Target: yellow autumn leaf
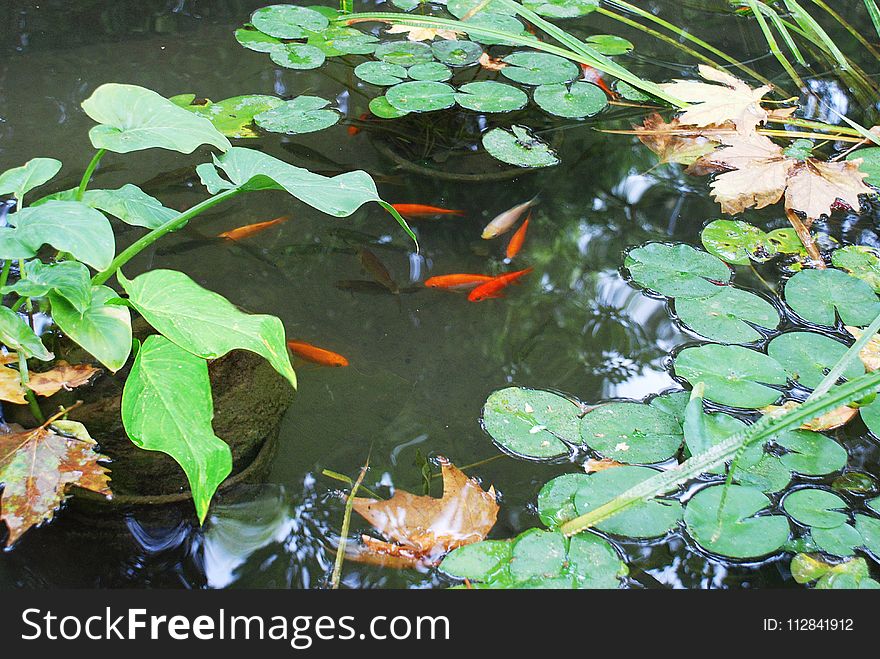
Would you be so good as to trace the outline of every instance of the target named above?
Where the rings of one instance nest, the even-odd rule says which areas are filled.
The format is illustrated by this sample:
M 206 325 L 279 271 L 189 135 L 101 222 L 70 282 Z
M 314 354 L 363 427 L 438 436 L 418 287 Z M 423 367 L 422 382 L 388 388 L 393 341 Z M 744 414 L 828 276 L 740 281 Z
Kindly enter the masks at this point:
M 875 334 L 859 352 L 859 357 L 868 372 L 880 369 L 880 334 Z M 859 328 L 851 326 L 845 326 L 845 329 L 857 340 L 861 338 L 864 332 Z
M 386 30 L 388 34 L 406 34 L 409 41 L 431 41 L 438 37 L 449 40 L 457 40 L 457 34 L 455 31 L 436 28 L 430 28 L 402 25 L 395 25 Z
M 62 389 L 69 390 L 86 384 L 99 369 L 86 364 L 72 365 L 60 360 L 52 369 L 40 373 L 30 372 L 29 387 L 35 394 L 47 397 L 53 395 Z M 19 371 L 7 365 L 19 362 L 16 353 L 0 354 L 0 400 L 21 404 L 26 403 L 25 391 L 21 384 Z
M 675 163 L 690 165 L 702 157 L 714 151 L 718 142 L 705 136 L 701 132 L 687 133 L 681 132 L 679 119 L 674 119 L 667 124 L 659 114 L 654 113 L 646 117 L 642 125 L 635 127 L 635 131 L 640 141 L 658 156 L 661 163 Z

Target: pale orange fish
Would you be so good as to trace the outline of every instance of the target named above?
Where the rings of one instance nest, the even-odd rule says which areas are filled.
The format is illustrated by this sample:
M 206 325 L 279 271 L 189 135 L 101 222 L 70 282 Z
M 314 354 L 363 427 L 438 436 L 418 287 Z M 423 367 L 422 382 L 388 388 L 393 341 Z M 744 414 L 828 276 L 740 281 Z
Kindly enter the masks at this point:
M 265 230 L 273 226 L 280 224 L 289 220 L 289 216 L 282 216 L 275 219 L 263 222 L 243 226 L 221 233 L 217 237 L 232 240 L 238 240 L 246 238 Z
M 347 128 L 347 132 L 349 136 L 354 136 L 361 132 L 362 128 L 356 125 L 351 125 Z M 359 121 L 364 121 L 368 119 L 370 115 L 369 113 L 362 113 L 358 118 Z
M 508 232 L 525 212 L 537 203 L 538 197 L 536 196 L 530 200 L 517 205 L 498 215 L 486 225 L 481 236 L 484 239 L 491 239 Z
M 428 205 L 416 204 L 392 204 L 392 207 L 396 210 L 403 216 L 409 219 L 431 217 L 445 215 L 463 216 L 464 212 L 460 210 L 452 210 Z
M 617 97 L 616 93 L 608 87 L 604 80 L 600 71 L 586 64 L 581 63 L 580 65 L 583 73 L 582 79 L 593 83 L 600 87 L 604 92 L 613 98 Z
M 325 366 L 344 367 L 349 365 L 349 361 L 343 356 L 337 353 L 311 345 L 307 343 L 288 339 L 287 344 L 288 348 L 296 355 L 310 362 Z
M 491 281 L 495 278 L 489 275 L 473 274 L 466 274 L 459 273 L 453 274 L 435 276 L 428 279 L 424 282 L 425 287 L 455 290 L 468 289 Z
M 487 299 L 503 297 L 501 291 L 511 284 L 515 283 L 522 277 L 533 271 L 531 267 L 523 270 L 494 277 L 492 280 L 477 287 L 468 295 L 468 300 L 472 302 L 479 302 Z
M 513 259 L 520 251 L 523 245 L 525 239 L 531 215 L 531 211 L 523 223 L 510 239 L 506 249 L 506 255 L 507 259 Z

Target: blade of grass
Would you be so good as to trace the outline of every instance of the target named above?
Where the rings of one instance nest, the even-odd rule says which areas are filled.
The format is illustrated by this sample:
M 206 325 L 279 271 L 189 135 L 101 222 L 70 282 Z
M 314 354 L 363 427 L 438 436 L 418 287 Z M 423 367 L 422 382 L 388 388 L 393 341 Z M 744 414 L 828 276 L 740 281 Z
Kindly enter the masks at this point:
M 330 583 L 331 589 L 338 589 L 341 580 L 342 568 L 345 556 L 345 550 L 350 524 L 350 519 L 353 507 L 353 501 L 369 467 L 369 456 L 366 462 L 361 469 L 357 479 L 354 483 L 350 493 L 346 500 L 344 515 L 335 561 Z
M 757 21 L 766 42 L 772 53 L 777 60 L 783 67 L 786 72 L 799 89 L 804 87 L 804 84 L 800 77 L 779 47 L 777 42 L 762 12 L 758 7 L 756 0 L 746 0 L 751 10 Z
M 810 395 L 807 399 L 807 402 L 814 400 L 829 391 L 831 387 L 835 385 L 848 366 L 858 358 L 859 354 L 862 349 L 880 329 L 880 314 L 879 314 L 864 331 L 861 337 L 853 344 L 828 373 Z
M 865 7 L 870 17 L 879 38 L 880 36 L 880 9 L 874 0 L 864 0 Z
M 807 68 L 808 65 L 787 27 L 777 13 L 768 8 L 767 12 L 767 16 L 770 20 L 784 41 L 799 65 Z
M 863 37 L 861 33 L 836 11 L 832 8 L 823 0 L 812 0 L 813 3 L 824 11 L 837 22 L 876 59 L 880 59 L 880 52 Z
M 843 53 L 839 49 L 831 38 L 812 16 L 797 3 L 796 0 L 783 0 L 785 5 L 791 13 L 795 20 L 805 32 L 812 33 L 823 44 L 833 56 L 838 66 L 845 70 L 849 70 L 851 66 L 849 61 Z

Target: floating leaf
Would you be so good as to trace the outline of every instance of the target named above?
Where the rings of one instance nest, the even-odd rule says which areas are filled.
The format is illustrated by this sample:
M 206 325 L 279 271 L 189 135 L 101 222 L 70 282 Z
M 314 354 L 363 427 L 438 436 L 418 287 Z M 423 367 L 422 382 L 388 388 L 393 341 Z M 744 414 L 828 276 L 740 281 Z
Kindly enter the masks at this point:
M 615 35 L 592 35 L 586 38 L 586 43 L 603 55 L 613 56 L 626 54 L 630 52 L 634 49 L 634 45 L 628 40 Z
M 717 293 L 719 285 L 725 284 L 730 280 L 731 272 L 727 265 L 718 258 L 685 244 L 669 245 L 661 243 L 650 243 L 628 251 L 625 261 L 625 265 L 634 281 L 644 287 L 669 297 L 705 297 Z
M 817 431 L 824 431 L 840 427 L 850 421 L 857 411 L 854 407 L 843 405 L 803 423 L 799 429 Z M 760 411 L 772 417 L 777 417 L 786 412 L 790 411 L 799 407 L 802 404 L 794 400 L 790 400 L 781 405 L 764 407 Z
M 373 53 L 378 45 L 379 39 L 373 35 L 350 27 L 332 26 L 318 33 L 309 34 L 307 44 L 319 49 L 328 57 L 334 57 L 351 54 L 367 55 Z
M 547 85 L 557 83 L 566 83 L 576 79 L 579 75 L 579 69 L 575 64 L 568 60 L 555 55 L 532 51 L 519 51 L 507 56 L 503 60 L 508 66 L 501 70 L 502 75 L 518 83 L 532 85 Z
M 647 464 L 665 461 L 676 454 L 683 441 L 681 425 L 675 418 L 652 406 L 639 403 L 611 402 L 597 407 L 583 416 L 580 429 L 582 442 L 605 457 L 626 463 Z
M 730 286 L 719 287 L 715 294 L 707 297 L 691 298 L 679 298 L 675 300 L 675 312 L 681 322 L 694 332 L 708 339 L 728 343 L 747 343 L 760 340 L 764 336 L 751 326 L 754 325 L 769 329 L 775 329 L 781 320 L 775 307 L 758 295 Z
M 801 430 L 791 430 L 774 437 L 774 442 L 786 451 L 779 458 L 784 466 L 796 473 L 808 476 L 817 476 L 829 474 L 838 471 L 846 466 L 848 458 L 847 450 L 834 440 L 819 433 Z
M 880 334 L 874 334 L 859 352 L 859 359 L 869 373 L 870 372 L 880 369 Z M 852 337 L 857 340 L 861 338 L 864 332 L 858 328 L 850 326 L 845 326 L 845 328 Z
M 839 270 L 825 269 L 823 270 L 806 270 L 796 273 L 785 285 L 785 300 L 789 307 L 803 319 L 824 326 L 834 326 L 838 315 L 846 325 L 867 326 L 880 312 L 877 296 L 866 283 Z
M 487 152 L 496 159 L 509 164 L 525 168 L 554 166 L 560 162 L 556 154 L 547 144 L 530 133 L 526 127 L 513 125 L 510 132 L 500 128 L 495 128 L 485 133 L 482 138 L 482 143 Z
M 409 77 L 417 81 L 444 81 L 449 80 L 452 76 L 452 71 L 446 66 L 438 62 L 427 62 L 420 64 L 414 64 L 408 71 Z
M 876 557 L 880 557 L 880 519 L 862 514 L 855 514 L 855 527 L 862 539 L 862 545 Z M 874 512 L 880 512 L 875 505 Z
M 77 486 L 106 496 L 110 495 L 108 470 L 98 463 L 107 459 L 98 452 L 97 445 L 82 425 L 71 420 L 30 430 L 14 429 L 0 435 L 0 482 L 3 486 L 2 498 L 0 498 L 0 519 L 6 523 L 9 531 L 7 545 L 13 544 L 29 529 L 52 519 L 55 512 L 68 497 L 68 489 Z
M 694 384 L 702 381 L 705 386 L 705 398 L 721 404 L 743 408 L 757 408 L 774 403 L 781 396 L 779 391 L 767 385 L 784 386 L 787 381 L 786 372 L 776 360 L 762 353 L 742 347 L 708 344 L 682 350 L 677 356 L 674 363 L 676 375 Z
M 87 383 L 92 376 L 99 370 L 87 364 L 72 365 L 62 360 L 58 362 L 49 371 L 35 372 L 30 372 L 28 388 L 36 394 L 47 397 L 53 395 L 62 389 L 68 391 Z M 7 364 L 18 364 L 18 355 L 12 352 L 0 356 L 0 400 L 21 404 L 26 404 L 26 391 L 22 385 L 19 371 L 8 367 Z
M 333 109 L 325 109 L 330 102 L 323 98 L 302 95 L 255 116 L 255 121 L 257 125 L 267 131 L 292 135 L 315 132 L 336 124 L 340 118 L 340 114 Z
M 398 84 L 407 78 L 407 70 L 403 67 L 399 65 L 381 61 L 369 61 L 359 64 L 354 70 L 354 74 L 363 81 L 378 86 L 386 86 Z
M 256 10 L 251 17 L 251 22 L 255 28 L 270 36 L 280 39 L 301 39 L 307 37 L 309 32 L 321 31 L 329 25 L 327 17 L 310 8 L 287 4 L 269 6 Z
M 275 49 L 270 52 L 270 58 L 277 64 L 285 68 L 300 70 L 307 70 L 317 68 L 324 64 L 326 57 L 324 51 L 313 45 L 298 43 L 286 43 L 282 47 Z
M 410 112 L 400 110 L 391 105 L 387 100 L 385 96 L 380 96 L 372 99 L 369 103 L 369 109 L 375 116 L 386 119 L 393 119 L 408 115 Z
M 408 40 L 414 42 L 431 41 L 438 37 L 449 40 L 456 40 L 458 31 L 453 30 L 449 30 L 441 28 L 436 28 L 421 26 L 414 26 L 398 24 L 387 29 L 387 34 L 406 34 Z
M 487 400 L 483 410 L 483 426 L 501 448 L 516 455 L 529 458 L 544 459 L 560 457 L 570 452 L 569 445 L 581 444 L 579 427 L 581 408 L 570 400 L 552 392 L 512 387 L 493 392 Z
M 768 454 L 762 454 L 759 460 L 750 466 L 736 465 L 733 470 L 733 481 L 741 485 L 754 487 L 765 493 L 771 493 L 781 491 L 789 485 L 792 475 L 790 471 L 780 461 L 778 457 Z
M 876 437 L 880 437 L 880 397 L 874 399 L 871 403 L 861 406 L 858 411 L 862 420 L 870 432 Z
M 496 45 L 515 46 L 519 45 L 519 37 L 529 36 L 521 22 L 514 17 L 491 12 L 480 12 L 463 21 L 465 30 L 468 24 L 482 28 L 513 35 L 510 39 L 473 34 L 469 36 L 474 41 L 486 45 Z
M 684 513 L 684 518 L 689 534 L 706 550 L 721 555 L 740 559 L 757 558 L 771 553 L 782 547 L 788 539 L 790 531 L 788 522 L 783 515 L 756 515 L 770 505 L 770 500 L 756 488 L 737 485 L 718 485 L 704 488 L 698 492 L 689 500 Z
M 263 95 L 248 95 L 230 98 L 215 103 L 209 102 L 198 105 L 190 105 L 186 108 L 195 114 L 209 120 L 224 136 L 237 138 L 247 138 L 258 137 L 258 133 L 251 128 L 256 116 L 281 105 L 285 102 L 278 97 Z
M 604 109 L 607 105 L 607 98 L 604 91 L 594 84 L 586 82 L 575 82 L 570 84 L 561 83 L 540 85 L 535 89 L 533 97 L 536 104 L 546 111 L 554 115 L 569 118 L 581 118 L 594 115 Z
M 46 183 L 54 177 L 62 167 L 62 162 L 49 158 L 34 158 L 22 166 L 11 169 L 0 174 L 0 195 L 12 194 L 19 202 L 27 192 Z
M 811 537 L 821 550 L 829 554 L 842 557 L 853 556 L 855 549 L 863 544 L 862 536 L 856 528 L 849 524 L 841 524 L 831 528 L 811 527 Z
M 797 521 L 808 526 L 822 528 L 832 528 L 845 524 L 848 520 L 848 516 L 840 511 L 847 509 L 847 504 L 841 497 L 829 491 L 816 488 L 802 488 L 789 493 L 783 500 L 783 507 L 788 514 Z
M 455 89 L 446 83 L 426 81 L 428 82 L 407 82 L 396 85 L 388 89 L 385 96 L 388 103 L 399 110 L 409 112 L 425 112 L 443 109 L 450 107 L 455 104 Z
M 615 91 L 624 99 L 640 103 L 651 100 L 651 96 L 650 96 L 625 81 L 617 80 L 614 86 Z
M 866 175 L 865 182 L 876 187 L 880 186 L 880 147 L 871 147 L 859 149 L 847 155 L 847 161 L 859 161 L 857 165 L 860 171 Z
M 599 0 L 524 0 L 523 6 L 542 16 L 553 18 L 572 18 L 585 15 L 594 12 L 599 6 Z
M 841 359 L 848 349 L 846 345 L 826 336 L 812 332 L 786 332 L 774 338 L 768 345 L 767 350 L 768 354 L 780 363 L 792 379 L 807 388 L 814 388 L 819 384 L 830 369 Z M 865 368 L 858 362 L 851 362 L 841 376 L 850 379 L 863 374 Z
M 50 361 L 54 355 L 46 349 L 41 340 L 27 322 L 17 313 L 5 306 L 0 306 L 0 342 L 8 348 L 18 352 L 29 358 L 33 357 L 42 361 Z
M 483 541 L 461 546 L 449 553 L 442 561 L 440 569 L 447 574 L 458 578 L 481 582 L 491 582 L 506 569 L 511 557 L 512 541 L 504 540 L 483 540 Z
M 844 270 L 850 274 L 864 281 L 873 288 L 875 292 L 880 292 L 880 259 L 872 248 L 859 245 L 849 245 L 834 251 L 832 255 L 832 264 L 837 268 Z
M 710 138 L 698 133 L 684 133 L 680 130 L 678 119 L 673 119 L 667 124 L 659 113 L 652 113 L 645 118 L 642 124 L 634 127 L 635 133 L 640 141 L 658 156 L 661 163 L 677 163 L 690 166 L 702 157 L 714 151 L 718 143 Z M 617 86 L 618 90 L 622 88 L 625 83 L 619 82 Z M 650 98 L 642 95 L 644 101 Z
M 722 219 L 710 222 L 701 233 L 701 242 L 708 252 L 731 264 L 746 265 L 750 263 L 752 259 L 759 261 L 766 261 L 776 255 L 776 248 L 768 241 L 766 233 L 757 227 L 746 222 Z
M 14 292 L 21 296 L 34 297 L 46 297 L 50 291 L 55 291 L 73 305 L 78 311 L 83 312 L 87 309 L 91 299 L 91 291 L 90 274 L 87 267 L 77 261 L 64 261 L 45 265 L 37 259 L 25 262 L 23 277 L 13 284 L 0 289 L 0 293 L 5 294 Z
M 513 86 L 492 81 L 478 81 L 463 85 L 455 95 L 455 99 L 462 107 L 479 112 L 506 112 L 521 109 L 528 103 L 528 97 L 524 92 Z
M 432 47 L 433 56 L 445 65 L 459 67 L 469 66 L 478 62 L 483 53 L 483 49 L 477 44 L 471 41 L 459 40 L 461 41 L 447 40 L 435 42 Z
M 282 41 L 247 25 L 236 30 L 234 35 L 239 44 L 244 47 L 253 51 L 266 53 L 270 52 L 276 48 L 283 45 Z
M 479 9 L 479 13 L 490 13 L 506 15 L 515 13 L 511 7 L 505 4 L 494 0 L 489 0 L 487 4 L 483 5 L 484 0 L 449 0 L 446 2 L 447 10 L 458 19 L 462 19 L 466 16 L 474 13 L 474 10 Z
M 425 63 L 433 61 L 434 57 L 431 46 L 420 42 L 400 41 L 385 42 L 376 47 L 374 54 L 376 58 L 385 62 L 402 66 L 407 67 L 417 64 Z

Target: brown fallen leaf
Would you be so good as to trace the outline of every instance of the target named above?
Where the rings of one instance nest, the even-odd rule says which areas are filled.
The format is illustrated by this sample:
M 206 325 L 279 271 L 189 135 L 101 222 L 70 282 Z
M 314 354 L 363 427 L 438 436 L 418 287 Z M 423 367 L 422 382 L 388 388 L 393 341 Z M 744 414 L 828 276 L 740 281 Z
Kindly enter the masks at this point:
M 834 206 L 842 204 L 857 211 L 860 206 L 859 194 L 872 194 L 871 189 L 862 181 L 868 175 L 859 169 L 863 159 L 833 162 L 825 162 L 813 159 L 799 163 L 791 170 L 785 194 L 785 202 L 786 208 L 802 212 L 809 220 L 818 219 L 821 215 L 829 214 Z
M 660 163 L 677 163 L 687 165 L 691 165 L 702 157 L 711 153 L 716 149 L 718 142 L 707 137 L 700 132 L 682 133 L 680 129 L 680 122 L 675 118 L 667 124 L 659 113 L 653 113 L 645 118 L 643 124 L 634 127 L 639 140 L 659 157 Z
M 876 371 L 880 366 L 880 334 L 875 334 L 859 352 L 859 357 L 868 372 Z M 851 326 L 845 326 L 845 329 L 857 340 L 861 338 L 864 333 L 862 329 Z
M 751 133 L 758 125 L 768 120 L 768 112 L 760 106 L 760 101 L 772 88 L 765 85 L 754 90 L 741 80 L 730 74 L 706 65 L 699 65 L 699 73 L 703 78 L 713 84 L 691 80 L 679 80 L 659 85 L 664 92 L 690 104 L 679 117 L 680 124 L 704 127 L 722 124 L 729 121 L 735 125 L 737 130 L 743 133 Z
M 51 519 L 56 511 L 68 496 L 67 491 L 73 486 L 84 488 L 107 496 L 111 495 L 108 470 L 98 462 L 108 459 L 96 451 L 96 444 L 81 423 L 70 421 L 51 421 L 37 428 L 26 430 L 18 426 L 5 426 L 6 434 L 0 434 L 0 484 L 4 485 L 0 504 L 0 520 L 4 521 L 9 530 L 8 546 L 18 540 L 28 529 Z
M 583 466 L 585 472 L 589 474 L 605 470 L 607 469 L 625 466 L 624 464 L 611 459 L 599 459 L 601 460 L 588 459 Z
M 498 71 L 509 65 L 501 59 L 491 57 L 488 53 L 484 52 L 480 57 L 478 61 L 482 68 L 494 71 Z
M 407 39 L 411 41 L 431 41 L 438 37 L 449 40 L 457 40 L 457 32 L 453 30 L 402 25 L 395 25 L 387 29 L 387 34 L 394 34 L 399 33 L 407 35 Z
M 484 491 L 479 484 L 449 462 L 441 458 L 443 493 L 441 498 L 414 495 L 399 489 L 389 500 L 358 498 L 353 499 L 353 508 L 369 522 L 387 541 L 366 536 L 362 537 L 364 548 L 354 559 L 385 564 L 395 567 L 413 567 L 436 564 L 442 556 L 457 547 L 484 539 L 495 523 L 499 507 L 497 503 L 494 488 Z
M 820 432 L 838 428 L 849 422 L 859 411 L 855 408 L 844 405 L 822 415 L 812 419 L 802 424 L 799 428 L 805 430 L 809 430 Z M 780 416 L 784 413 L 799 407 L 802 404 L 795 401 L 788 401 L 781 405 L 773 405 L 761 408 L 760 412 L 773 418 Z
M 36 394 L 47 397 L 53 395 L 62 389 L 69 390 L 86 384 L 99 369 L 87 364 L 72 365 L 64 361 L 59 361 L 51 370 L 39 373 L 31 372 L 29 386 Z M 25 391 L 21 384 L 18 370 L 8 367 L 9 364 L 18 362 L 18 356 L 14 353 L 0 355 L 0 400 L 21 404 L 26 403 Z

